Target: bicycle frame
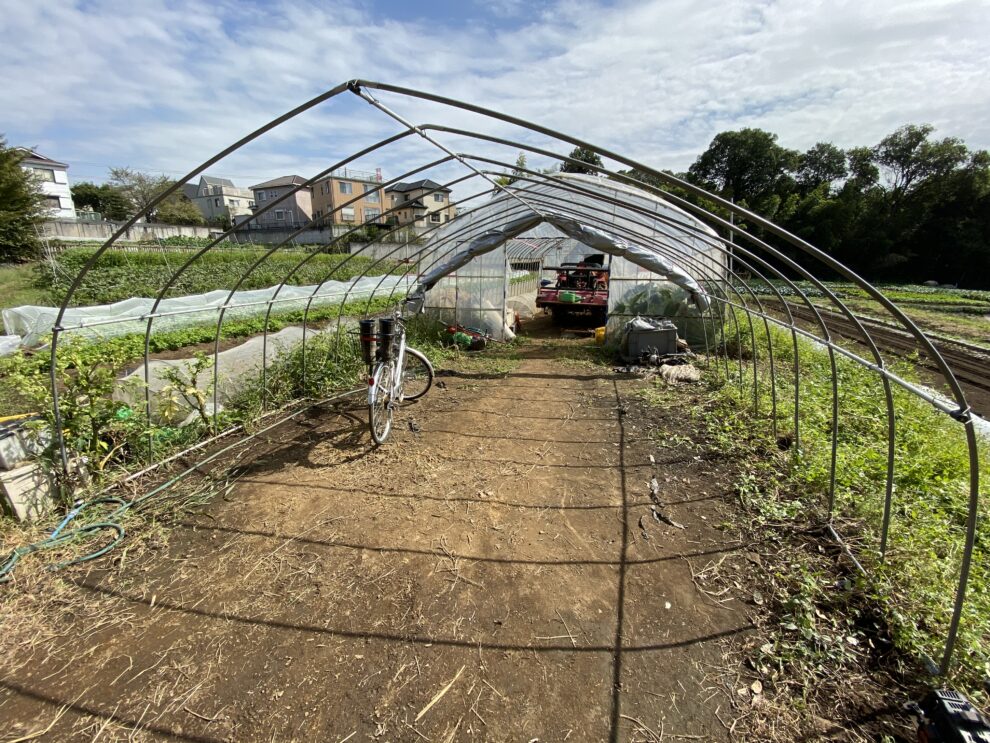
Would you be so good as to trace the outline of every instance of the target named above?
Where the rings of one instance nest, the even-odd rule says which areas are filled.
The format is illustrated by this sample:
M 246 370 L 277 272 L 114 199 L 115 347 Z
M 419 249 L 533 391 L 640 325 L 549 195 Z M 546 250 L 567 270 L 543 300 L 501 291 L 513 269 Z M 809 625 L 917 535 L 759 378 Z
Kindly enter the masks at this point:
M 392 378 L 392 386 L 390 390 L 390 404 L 401 402 L 404 377 L 403 373 L 406 353 L 406 332 L 404 323 L 400 313 L 396 312 L 393 317 L 396 323 L 396 331 L 393 343 L 396 347 L 393 352 L 392 357 L 389 361 L 378 360 L 370 366 L 368 380 L 369 384 L 368 399 L 368 405 L 374 405 L 376 398 L 380 391 L 375 382 L 378 368 L 383 364 L 393 363 L 395 371 Z

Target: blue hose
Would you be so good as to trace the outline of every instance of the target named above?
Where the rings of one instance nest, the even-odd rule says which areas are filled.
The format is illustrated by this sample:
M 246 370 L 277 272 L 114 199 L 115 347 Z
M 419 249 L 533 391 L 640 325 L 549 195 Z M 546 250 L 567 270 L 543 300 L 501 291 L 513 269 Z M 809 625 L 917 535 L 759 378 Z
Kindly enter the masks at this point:
M 78 557 L 52 564 L 46 569 L 54 570 L 95 559 L 105 554 L 116 546 L 125 536 L 125 529 L 116 520 L 121 519 L 128 510 L 139 501 L 126 501 L 120 498 L 111 496 L 97 498 L 76 505 L 46 538 L 37 542 L 16 548 L 9 553 L 0 568 L 0 584 L 6 583 L 12 580 L 12 571 L 22 557 L 35 552 L 53 549 L 69 543 L 82 536 L 108 530 L 115 532 L 113 539 L 107 544 L 94 551 Z M 74 519 L 91 507 L 108 503 L 117 504 L 117 508 L 108 515 L 105 521 L 89 524 L 62 532 Z

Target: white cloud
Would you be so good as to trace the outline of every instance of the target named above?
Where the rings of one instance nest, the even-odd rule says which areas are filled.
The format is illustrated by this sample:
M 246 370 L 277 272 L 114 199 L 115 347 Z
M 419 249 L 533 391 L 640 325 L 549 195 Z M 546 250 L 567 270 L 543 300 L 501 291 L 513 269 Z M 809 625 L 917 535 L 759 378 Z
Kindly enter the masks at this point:
M 904 122 L 932 122 L 943 135 L 962 136 L 972 148 L 990 146 L 990 99 L 985 92 L 990 16 L 983 2 L 758 2 L 666 0 L 601 5 L 575 0 L 540 5 L 507 0 L 488 6 L 492 22 L 445 20 L 402 22 L 373 15 L 357 4 L 275 1 L 262 6 L 231 2 L 80 0 L 57 3 L 8 3 L 4 11 L 5 43 L 0 53 L 6 81 L 0 93 L 1 128 L 16 143 L 36 144 L 50 155 L 70 162 L 134 165 L 176 173 L 188 169 L 270 119 L 339 82 L 356 76 L 417 87 L 538 122 L 658 167 L 684 169 L 719 130 L 755 125 L 779 133 L 782 144 L 799 149 L 826 139 L 843 146 L 871 144 Z M 291 122 L 210 170 L 246 182 L 288 172 L 313 173 L 352 151 L 400 130 L 397 124 L 347 93 Z M 477 116 L 383 93 L 379 98 L 412 121 L 478 127 L 540 143 L 546 139 Z M 388 177 L 439 155 L 424 143 L 409 138 L 355 167 L 382 167 Z M 459 147 L 483 154 L 501 150 L 481 142 Z M 516 153 L 500 151 L 501 158 L 513 162 Z

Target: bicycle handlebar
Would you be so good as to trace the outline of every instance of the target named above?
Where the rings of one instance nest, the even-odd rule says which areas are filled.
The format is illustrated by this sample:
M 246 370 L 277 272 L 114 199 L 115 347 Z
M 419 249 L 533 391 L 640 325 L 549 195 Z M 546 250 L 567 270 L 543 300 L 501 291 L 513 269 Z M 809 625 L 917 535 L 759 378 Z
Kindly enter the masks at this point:
M 404 308 L 408 308 L 409 314 L 415 315 L 420 314 L 424 311 L 425 301 L 425 296 L 422 294 L 414 294 L 407 297 L 403 302 Z

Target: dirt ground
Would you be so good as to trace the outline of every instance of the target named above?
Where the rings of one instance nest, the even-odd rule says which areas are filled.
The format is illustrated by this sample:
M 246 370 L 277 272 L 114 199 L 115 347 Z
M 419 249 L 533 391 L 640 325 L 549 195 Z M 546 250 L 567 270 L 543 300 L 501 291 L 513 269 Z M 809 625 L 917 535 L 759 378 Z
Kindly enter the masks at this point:
M 666 405 L 648 406 L 640 399 L 644 381 L 613 374 L 604 367 L 561 359 L 559 343 L 534 342 L 522 348 L 520 363 L 509 374 L 464 373 L 437 377 L 443 384 L 400 412 L 393 438 L 382 448 L 371 447 L 364 410 L 356 403 L 316 411 L 274 431 L 243 460 L 234 488 L 187 516 L 136 559 L 123 555 L 51 578 L 67 588 L 54 636 L 0 662 L 0 717 L 5 740 L 358 741 L 580 741 L 739 740 L 730 729 L 751 703 L 748 679 L 735 651 L 751 632 L 753 607 L 738 584 L 706 591 L 705 577 L 719 564 L 746 571 L 748 550 L 720 529 L 734 481 L 734 463 L 680 444 L 699 435 L 683 411 L 692 401 L 692 387 L 665 388 Z M 663 522 L 651 514 L 649 480 L 655 475 L 660 486 Z

